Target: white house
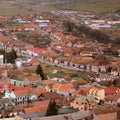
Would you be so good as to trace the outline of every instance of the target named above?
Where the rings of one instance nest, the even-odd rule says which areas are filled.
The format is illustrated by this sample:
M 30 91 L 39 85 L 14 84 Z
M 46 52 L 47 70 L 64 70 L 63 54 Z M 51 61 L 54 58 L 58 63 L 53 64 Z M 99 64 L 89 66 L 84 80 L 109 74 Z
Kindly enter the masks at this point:
M 3 65 L 3 55 L 0 55 L 0 65 Z

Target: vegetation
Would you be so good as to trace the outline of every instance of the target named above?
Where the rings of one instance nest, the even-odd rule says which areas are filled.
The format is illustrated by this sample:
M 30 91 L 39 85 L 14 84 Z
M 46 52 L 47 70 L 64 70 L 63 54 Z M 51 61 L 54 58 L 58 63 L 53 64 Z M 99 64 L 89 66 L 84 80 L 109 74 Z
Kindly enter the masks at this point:
M 32 0 L 34 1 L 30 0 L 14 0 L 12 1 L 8 0 L 4 0 L 0 2 L 0 15 L 7 15 L 11 16 L 16 15 L 23 15 L 23 16 L 25 15 L 37 13 L 37 14 L 41 14 L 41 13 L 49 11 L 53 9 L 53 6 L 52 8 L 51 3 L 53 4 L 54 3 L 53 0 L 50 2 L 48 1 L 47 0 L 47 4 L 42 4 L 46 2 L 43 2 L 43 0 Z
M 64 20 L 63 23 L 64 28 L 65 26 L 67 33 L 70 27 L 71 26 L 74 28 L 70 29 L 72 33 L 79 37 L 83 36 L 82 37 L 92 38 L 93 40 L 97 40 L 99 42 L 108 43 L 110 41 L 110 37 L 101 31 L 97 30 L 94 30 L 90 28 L 85 25 L 81 24 L 78 24 L 74 22 L 68 20 Z
M 17 59 L 17 54 L 15 50 L 13 49 L 9 52 L 4 51 L 6 50 L 0 50 L 0 53 L 3 54 L 4 58 L 3 57 L 4 64 L 5 62 L 9 63 L 13 63 L 14 65 L 15 61 L 16 57 Z
M 36 47 L 44 47 L 49 46 L 51 41 L 49 37 L 46 35 L 34 34 L 27 32 L 18 32 L 20 33 L 15 33 L 15 35 L 16 35 L 18 39 L 24 39 L 24 41 L 26 41 L 28 43 L 32 44 Z
M 47 116 L 58 115 L 58 109 L 57 105 L 55 101 L 50 101 L 50 102 L 48 106 L 48 110 L 47 108 L 46 114 Z
M 32 1 L 26 0 L 15 0 L 11 1 L 7 0 L 4 0 L 0 2 L 0 15 L 7 15 L 11 16 L 16 15 L 24 15 L 31 14 L 35 13 L 40 14 L 44 12 L 48 12 L 52 10 L 56 10 L 60 9 L 67 10 L 73 10 L 88 11 L 105 12 L 109 12 L 115 10 L 119 10 L 120 8 L 120 0 L 89 0 L 65 0 L 69 2 L 67 2 L 61 3 L 62 0 L 56 1 L 58 0 L 46 0 L 44 3 L 43 0 L 36 0 Z
M 36 69 L 36 74 L 41 76 L 42 80 L 46 79 L 45 78 L 45 76 L 42 69 L 41 65 L 39 64 Z
M 120 0 L 113 0 L 115 1 L 111 0 L 74 0 L 74 2 L 71 2 L 61 3 L 61 5 L 58 4 L 54 4 L 54 7 L 60 9 L 69 10 L 73 10 L 88 11 L 103 12 L 111 12 L 111 11 L 120 9 Z

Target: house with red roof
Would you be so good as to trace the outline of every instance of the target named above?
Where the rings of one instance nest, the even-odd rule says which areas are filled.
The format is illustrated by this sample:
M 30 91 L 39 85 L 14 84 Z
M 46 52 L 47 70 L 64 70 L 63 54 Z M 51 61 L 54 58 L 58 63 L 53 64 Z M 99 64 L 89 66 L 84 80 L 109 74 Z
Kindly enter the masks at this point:
M 13 98 L 14 100 L 14 102 L 19 102 L 26 101 L 30 98 L 31 94 L 30 92 L 31 88 L 31 86 L 25 86 L 27 87 L 22 86 L 21 87 L 17 87 L 6 91 L 5 94 L 5 98 Z
M 28 63 L 30 65 L 36 66 L 40 64 L 40 63 L 36 58 L 32 58 Z
M 30 49 L 26 51 L 26 55 L 27 54 L 31 56 L 38 57 L 40 53 L 43 53 L 47 50 L 44 48 L 30 48 Z
M 23 28 L 22 26 L 16 26 L 18 25 L 14 26 L 10 29 L 12 29 L 12 32 L 18 31 L 16 32 L 21 32 Z
M 36 95 L 37 97 L 41 94 L 46 92 L 44 88 L 34 88 L 33 90 L 32 88 L 32 93 Z
M 30 103 L 29 106 L 32 106 L 30 107 L 24 108 L 23 112 L 26 114 L 37 113 L 37 112 L 46 111 L 48 107 L 48 105 L 50 101 L 51 100 L 46 100 L 42 101 L 38 101 Z
M 110 87 L 104 89 L 105 91 L 105 95 L 116 95 L 120 94 L 120 88 L 114 86 L 110 86 Z
M 72 83 L 64 83 L 62 84 L 61 84 L 57 91 L 58 94 L 66 96 L 71 95 L 71 93 L 75 91 L 75 88 L 74 88 Z
M 74 96 L 87 95 L 88 95 L 91 88 L 89 87 L 85 88 L 87 87 L 83 88 L 80 88 L 72 93 L 73 97 Z
M 57 100 L 61 98 L 58 93 L 54 92 L 43 92 L 45 93 L 41 93 L 38 97 L 39 100 Z
M 53 92 L 57 92 L 60 87 L 61 87 L 62 83 L 57 82 L 53 84 L 52 89 Z
M 28 75 L 27 77 L 26 75 L 23 81 L 24 85 L 26 85 L 39 84 L 41 82 L 41 78 L 40 75 Z
M 53 35 L 54 39 L 59 40 L 57 41 L 61 41 L 65 39 L 65 35 L 60 31 L 56 31 L 58 32 L 54 32 Z
M 37 25 L 33 24 L 24 24 L 23 27 L 25 31 L 35 31 L 33 30 L 37 29 Z
M 0 81 L 0 89 L 4 90 L 8 90 L 13 88 L 15 86 L 10 82 L 12 81 L 8 78 L 7 73 L 6 69 L 3 73 L 3 75 Z
M 103 61 L 98 61 L 100 60 L 93 62 L 91 66 L 91 71 L 97 73 L 102 72 L 106 72 L 107 70 L 107 66 L 110 65 L 110 61 L 105 60 Z

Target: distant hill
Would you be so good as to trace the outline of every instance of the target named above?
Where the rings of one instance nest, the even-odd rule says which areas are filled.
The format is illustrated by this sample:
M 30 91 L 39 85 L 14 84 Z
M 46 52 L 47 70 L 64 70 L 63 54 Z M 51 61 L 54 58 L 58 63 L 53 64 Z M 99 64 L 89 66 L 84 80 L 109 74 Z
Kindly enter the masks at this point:
M 59 9 L 62 9 L 67 10 L 65 9 L 70 10 L 75 10 L 90 11 L 105 12 L 109 12 L 113 10 L 119 10 L 120 8 L 120 0 L 58 0 L 64 2 L 60 4 L 62 5 L 58 4 L 54 4 L 54 8 L 55 7 Z
M 109 12 L 115 10 L 120 10 L 120 0 L 1 0 L 0 3 L 0 15 L 14 15 L 19 14 L 24 15 L 32 13 L 39 13 L 48 11 L 53 10 L 72 10 L 89 11 L 105 12 Z

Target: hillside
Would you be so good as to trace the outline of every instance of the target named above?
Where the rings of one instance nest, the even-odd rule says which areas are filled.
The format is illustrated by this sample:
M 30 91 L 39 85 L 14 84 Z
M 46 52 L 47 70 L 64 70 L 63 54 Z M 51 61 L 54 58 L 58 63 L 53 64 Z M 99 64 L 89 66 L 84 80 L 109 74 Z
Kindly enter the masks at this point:
M 71 10 L 75 10 L 90 11 L 105 12 L 109 12 L 111 11 L 120 9 L 120 0 L 72 0 L 75 2 L 64 2 L 60 4 L 62 5 L 56 4 L 54 4 L 54 8 L 55 7 L 59 9 L 63 9 L 67 10 L 65 9 Z
M 52 10 L 51 6 L 51 2 L 53 5 L 54 3 L 55 5 L 54 0 L 53 1 L 51 0 L 6 0 L 2 1 L 2 0 L 0 2 L 0 15 L 16 15 L 20 14 L 21 15 L 25 15 L 33 13 L 39 13 L 37 14 L 44 12 Z
M 46 12 L 52 10 L 58 10 L 62 9 L 66 10 L 76 10 L 89 11 L 106 12 L 115 10 L 119 10 L 120 8 L 120 0 L 88 0 L 5 0 L 0 2 L 0 15 L 14 15 L 18 14 L 23 15 L 34 13 L 38 13 L 39 14 L 43 12 Z

